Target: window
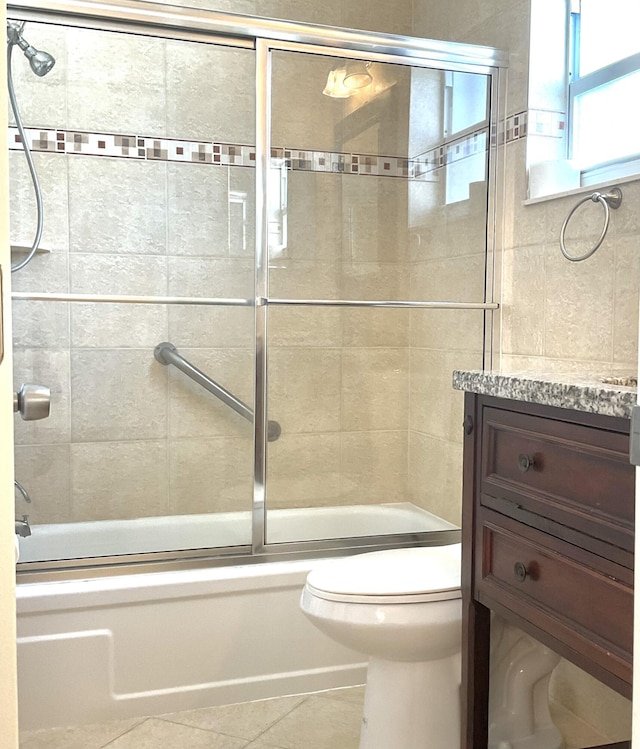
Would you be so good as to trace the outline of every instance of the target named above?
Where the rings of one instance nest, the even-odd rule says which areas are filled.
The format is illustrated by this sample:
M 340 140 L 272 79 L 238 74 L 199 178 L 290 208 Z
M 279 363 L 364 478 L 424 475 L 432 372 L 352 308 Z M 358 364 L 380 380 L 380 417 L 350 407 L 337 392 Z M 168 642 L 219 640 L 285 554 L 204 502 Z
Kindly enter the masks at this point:
M 568 0 L 570 17 L 569 81 L 568 94 L 569 130 L 568 157 L 581 172 L 583 185 L 640 172 L 640 130 L 638 120 L 638 104 L 640 94 L 640 0 Z

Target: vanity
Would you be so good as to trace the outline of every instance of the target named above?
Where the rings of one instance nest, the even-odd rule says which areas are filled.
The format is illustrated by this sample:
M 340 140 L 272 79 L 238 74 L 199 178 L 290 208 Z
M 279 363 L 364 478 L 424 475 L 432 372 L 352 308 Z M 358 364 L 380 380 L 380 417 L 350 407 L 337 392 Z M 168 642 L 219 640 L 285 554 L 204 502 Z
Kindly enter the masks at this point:
M 492 611 L 626 697 L 631 699 L 633 618 L 633 573 L 635 470 L 629 461 L 630 413 L 636 401 L 635 390 L 595 381 L 485 372 L 455 371 L 454 388 L 465 391 L 464 427 L 462 592 L 463 598 L 462 690 L 463 749 L 487 749 L 490 619 Z M 631 746 L 626 742 L 610 745 L 619 748 Z

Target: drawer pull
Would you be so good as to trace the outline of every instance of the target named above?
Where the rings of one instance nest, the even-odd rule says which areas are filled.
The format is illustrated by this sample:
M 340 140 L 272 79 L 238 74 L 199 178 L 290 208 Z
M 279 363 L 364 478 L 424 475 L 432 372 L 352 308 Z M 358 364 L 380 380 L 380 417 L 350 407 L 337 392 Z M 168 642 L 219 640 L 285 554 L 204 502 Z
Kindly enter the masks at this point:
M 516 562 L 514 566 L 514 572 L 516 579 L 520 582 L 524 582 L 528 574 L 528 569 L 527 571 L 526 565 L 521 562 Z
M 533 457 L 525 454 L 520 454 L 518 458 L 518 467 L 521 472 L 526 472 L 535 465 L 535 461 Z

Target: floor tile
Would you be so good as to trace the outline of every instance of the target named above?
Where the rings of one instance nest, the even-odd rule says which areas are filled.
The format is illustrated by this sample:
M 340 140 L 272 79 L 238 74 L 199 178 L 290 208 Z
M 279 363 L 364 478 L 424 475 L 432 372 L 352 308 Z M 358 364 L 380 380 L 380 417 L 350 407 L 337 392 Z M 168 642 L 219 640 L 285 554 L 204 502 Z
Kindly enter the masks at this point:
M 213 732 L 160 720 L 156 718 L 150 718 L 128 732 L 107 745 L 107 749 L 245 749 L 247 740 L 221 735 Z
M 358 749 L 362 711 L 361 706 L 338 700 L 332 700 L 314 696 L 310 696 L 281 720 L 265 732 L 259 739 L 264 743 L 285 749 Z
M 277 721 L 281 719 L 304 700 L 304 696 L 296 696 L 231 705 L 187 711 L 160 716 L 162 720 L 213 731 L 226 735 L 247 739 L 255 739 Z
M 317 696 L 323 698 L 343 701 L 353 703 L 362 706 L 364 703 L 365 686 L 360 686 L 358 687 L 349 687 L 317 693 Z
M 138 718 L 70 728 L 48 729 L 36 731 L 26 731 L 20 733 L 20 749 L 101 749 L 108 743 L 129 730 L 143 721 L 143 718 Z

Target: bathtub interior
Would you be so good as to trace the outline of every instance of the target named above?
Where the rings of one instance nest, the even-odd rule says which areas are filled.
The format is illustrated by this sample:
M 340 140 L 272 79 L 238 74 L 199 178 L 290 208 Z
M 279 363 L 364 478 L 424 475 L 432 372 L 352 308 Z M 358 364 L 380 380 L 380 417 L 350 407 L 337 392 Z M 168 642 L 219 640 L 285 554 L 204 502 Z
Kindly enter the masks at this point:
M 121 520 L 39 525 L 33 527 L 31 536 L 20 539 L 20 559 L 22 563 L 52 560 L 67 560 L 174 550 L 193 550 L 246 545 L 247 536 L 241 531 L 250 527 L 251 513 L 233 513 L 205 514 Z M 274 544 L 365 536 L 377 536 L 425 533 L 435 531 L 457 530 L 455 525 L 409 503 L 394 503 L 386 505 L 274 510 L 268 516 L 268 535 Z

